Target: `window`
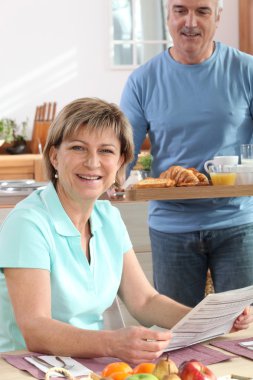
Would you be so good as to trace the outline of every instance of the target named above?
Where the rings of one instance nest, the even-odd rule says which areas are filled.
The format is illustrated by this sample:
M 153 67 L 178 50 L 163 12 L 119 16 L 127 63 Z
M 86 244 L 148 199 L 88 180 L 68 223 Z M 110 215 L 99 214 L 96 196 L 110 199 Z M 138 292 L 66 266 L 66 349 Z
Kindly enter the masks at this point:
M 111 0 L 112 11 L 111 52 L 111 61 L 113 67 L 130 68 L 135 67 L 145 62 L 152 57 L 160 52 L 164 51 L 171 43 L 166 23 L 166 6 L 167 0 Z

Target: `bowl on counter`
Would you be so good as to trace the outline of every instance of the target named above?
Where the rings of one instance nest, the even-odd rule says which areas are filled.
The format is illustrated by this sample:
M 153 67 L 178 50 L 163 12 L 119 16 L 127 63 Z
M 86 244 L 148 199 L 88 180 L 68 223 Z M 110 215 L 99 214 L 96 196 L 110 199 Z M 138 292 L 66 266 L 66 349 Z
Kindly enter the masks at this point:
M 40 188 L 44 188 L 47 184 L 47 182 L 38 182 L 32 179 L 25 179 L 23 180 L 0 180 L 0 196 L 4 196 L 8 195 L 9 196 L 16 195 L 20 195 L 27 196 L 28 195 L 35 190 Z
M 236 168 L 237 173 L 236 180 L 236 185 L 248 185 L 253 184 L 253 166 L 237 165 Z

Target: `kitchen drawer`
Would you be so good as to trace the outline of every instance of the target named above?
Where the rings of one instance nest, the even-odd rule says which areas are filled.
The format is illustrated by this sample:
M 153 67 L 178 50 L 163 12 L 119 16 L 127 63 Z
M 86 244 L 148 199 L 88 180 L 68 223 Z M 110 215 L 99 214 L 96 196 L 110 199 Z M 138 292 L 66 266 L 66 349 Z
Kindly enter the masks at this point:
M 134 249 L 136 253 L 141 252 L 150 252 L 151 248 L 148 227 L 147 221 L 148 217 L 148 212 L 147 208 L 148 206 L 148 202 L 126 202 L 124 203 L 116 202 L 112 204 L 117 207 L 120 211 L 122 217 L 125 223 L 131 239 Z
M 0 180 L 17 179 L 34 179 L 37 181 L 46 181 L 46 177 L 44 173 L 42 159 L 42 155 L 28 154 L 22 155 L 0 155 Z

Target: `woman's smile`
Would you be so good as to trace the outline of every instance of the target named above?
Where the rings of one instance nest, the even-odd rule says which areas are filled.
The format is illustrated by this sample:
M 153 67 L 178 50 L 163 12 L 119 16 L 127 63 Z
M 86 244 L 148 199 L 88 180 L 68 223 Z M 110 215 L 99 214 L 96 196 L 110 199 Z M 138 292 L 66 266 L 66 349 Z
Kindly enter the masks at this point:
M 88 181 L 92 182 L 96 181 L 95 182 L 102 179 L 102 176 L 98 175 L 87 175 L 77 174 L 78 178 L 79 178 L 84 181 L 86 182 Z

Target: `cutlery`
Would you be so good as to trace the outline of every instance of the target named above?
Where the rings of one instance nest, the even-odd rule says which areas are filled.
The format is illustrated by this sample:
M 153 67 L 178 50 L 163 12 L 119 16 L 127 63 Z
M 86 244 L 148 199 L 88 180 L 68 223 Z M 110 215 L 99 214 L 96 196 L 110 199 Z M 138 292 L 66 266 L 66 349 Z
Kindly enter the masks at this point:
M 73 368 L 74 366 L 74 364 L 70 365 L 65 362 L 61 357 L 57 356 L 55 356 L 55 359 L 59 361 L 62 365 L 62 368 L 69 369 Z
M 253 341 L 245 341 L 247 342 L 243 342 L 239 343 L 240 346 L 246 348 L 251 349 L 249 350 L 253 350 Z
M 38 356 L 35 356 L 33 355 L 29 357 L 32 359 L 39 364 L 40 364 L 48 368 L 51 368 L 55 366 L 49 363 Z M 57 356 L 54 358 L 61 363 L 61 368 L 64 368 L 68 370 L 74 367 L 74 365 L 68 365 L 64 360 Z
M 38 145 L 38 141 L 41 145 L 42 150 L 44 148 L 48 132 L 48 130 L 52 121 L 54 120 L 56 112 L 56 106 L 57 106 L 56 102 L 46 102 L 42 105 L 36 107 L 36 109 L 33 128 L 32 139 L 30 146 L 32 153 L 38 153 L 40 152 L 40 148 Z
M 231 379 L 240 380 L 252 380 L 252 377 L 243 376 L 239 375 L 232 374 L 231 377 Z
M 41 359 L 37 356 L 30 356 L 25 358 L 26 359 L 31 359 L 35 361 L 35 362 L 48 368 L 52 368 L 54 366 L 50 364 L 42 359 Z

